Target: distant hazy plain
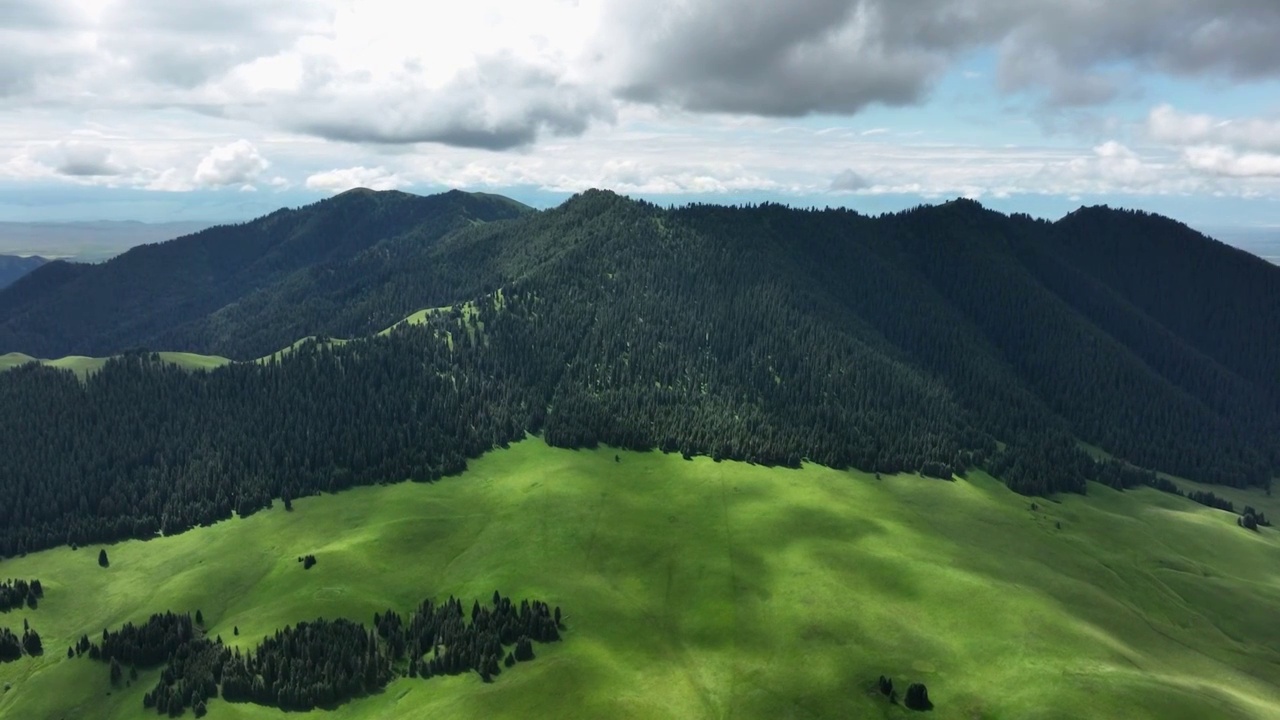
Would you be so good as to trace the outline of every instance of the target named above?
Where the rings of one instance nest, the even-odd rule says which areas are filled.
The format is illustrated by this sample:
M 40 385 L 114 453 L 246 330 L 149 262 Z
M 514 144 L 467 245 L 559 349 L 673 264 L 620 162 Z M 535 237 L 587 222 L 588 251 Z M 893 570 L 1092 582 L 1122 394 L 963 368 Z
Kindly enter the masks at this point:
M 86 262 L 100 262 L 138 245 L 159 242 L 194 233 L 216 223 L 193 221 L 158 223 L 145 223 L 129 221 L 98 221 L 94 222 L 0 222 L 0 255 L 37 255 L 52 259 L 62 258 Z
M 1207 231 L 1206 234 L 1265 259 L 1274 264 L 1280 264 L 1280 227 L 1273 228 L 1236 228 L 1213 230 Z

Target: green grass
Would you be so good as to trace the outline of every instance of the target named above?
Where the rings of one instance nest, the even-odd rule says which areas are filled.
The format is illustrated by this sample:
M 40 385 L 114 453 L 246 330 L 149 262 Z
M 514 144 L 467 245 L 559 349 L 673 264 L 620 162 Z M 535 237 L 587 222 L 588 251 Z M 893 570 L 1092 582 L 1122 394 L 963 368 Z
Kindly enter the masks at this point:
M 0 355 L 0 371 L 6 370 L 23 365 L 27 363 L 35 361 L 35 358 L 22 353 L 12 352 L 6 354 Z
M 1148 489 L 1122 493 L 1091 485 L 1090 496 L 1032 503 L 982 475 L 952 483 L 906 476 L 883 479 L 809 466 L 799 472 L 671 455 L 555 450 L 531 439 L 477 460 L 464 475 L 431 485 L 402 483 L 295 501 L 295 513 L 275 509 L 168 538 L 110 546 L 111 568 L 96 567 L 97 547 L 53 550 L 0 562 L 0 577 L 39 577 L 47 590 L 39 610 L 0 615 L 0 623 L 17 629 L 27 617 L 45 638 L 48 655 L 0 666 L 0 680 L 14 686 L 0 698 L 2 718 L 142 718 L 141 696 L 157 679 L 153 670 L 128 689 L 111 693 L 104 664 L 64 658 L 69 642 L 157 611 L 202 609 L 211 631 L 244 648 L 287 624 L 320 616 L 369 620 L 388 605 L 406 612 L 425 597 L 489 598 L 495 588 L 514 597 L 537 597 L 564 607 L 569 630 L 564 643 L 539 647 L 539 658 L 484 686 L 476 676 L 396 681 L 384 692 L 317 715 L 328 720 L 399 717 L 450 718 L 903 718 L 913 716 L 868 692 L 877 675 L 927 683 L 940 718 L 1280 718 L 1279 535 L 1236 528 L 1234 516 Z M 210 704 L 210 718 L 289 718 L 276 710 L 219 701 Z M 315 552 L 320 564 L 304 572 L 295 557 Z
M 289 346 L 266 356 L 264 356 L 253 361 L 260 364 L 265 364 L 282 359 L 290 354 L 303 344 L 316 339 L 316 336 L 307 336 L 296 341 Z M 329 345 L 340 346 L 350 342 L 350 340 L 338 338 L 327 338 L 324 342 Z
M 183 352 L 159 352 L 161 359 L 167 362 L 189 370 L 208 370 L 228 364 L 232 361 L 225 357 Z
M 463 326 L 467 333 L 468 341 L 473 344 L 477 341 L 478 332 L 483 342 L 487 345 L 488 339 L 483 335 L 484 329 L 484 322 L 478 319 L 478 309 L 474 301 L 468 301 L 461 304 L 460 309 Z M 452 311 L 452 306 L 444 306 L 419 310 L 376 334 L 379 335 L 388 335 L 400 326 L 412 326 L 426 324 L 432 317 Z M 492 297 L 496 309 L 502 309 L 505 300 L 502 290 L 498 289 Z M 455 339 L 452 332 L 446 331 L 443 336 L 450 350 L 454 348 Z
M 37 362 L 54 367 L 73 370 L 82 380 L 105 365 L 109 357 L 70 356 L 51 360 L 37 359 L 23 353 L 13 352 L 0 355 L 0 372 L 31 362 Z M 183 352 L 160 352 L 161 359 L 188 370 L 208 370 L 232 363 L 230 359 L 220 356 Z M 422 324 L 432 315 L 450 310 L 446 307 L 420 310 L 376 334 L 385 335 L 401 324 L 414 325 Z M 307 336 L 296 341 L 289 346 L 252 361 L 263 364 L 278 360 L 290 354 L 302 344 L 315 339 L 315 336 Z M 474 343 L 477 324 L 482 331 L 483 324 L 472 320 L 477 313 L 473 302 L 464 303 L 463 314 L 468 333 Z M 326 343 L 337 346 L 345 344 L 351 340 L 338 338 L 327 338 Z M 502 301 L 501 290 L 497 292 L 498 303 Z M 451 336 L 447 339 L 451 347 L 453 340 Z
M 53 367 L 72 370 L 82 380 L 103 367 L 109 358 L 78 356 L 69 356 L 52 360 L 38 360 L 22 353 L 11 353 L 0 356 L 0 372 L 31 362 L 38 362 Z M 232 362 L 226 358 L 218 356 L 211 356 L 180 352 L 159 352 L 160 357 L 164 361 L 189 370 L 210 369 Z
M 1280 525 L 1280 496 L 1275 496 L 1258 487 L 1239 488 L 1195 482 L 1182 477 L 1163 472 L 1156 472 L 1158 476 L 1174 483 L 1182 492 L 1187 493 L 1194 491 L 1211 492 L 1232 502 L 1237 513 L 1242 511 L 1247 506 L 1251 506 L 1265 514 L 1269 520 L 1274 516 L 1276 522 Z M 1082 442 L 1077 442 L 1078 446 L 1096 460 L 1111 460 L 1115 457 L 1099 447 Z M 1280 490 L 1280 478 L 1276 478 L 1272 484 Z

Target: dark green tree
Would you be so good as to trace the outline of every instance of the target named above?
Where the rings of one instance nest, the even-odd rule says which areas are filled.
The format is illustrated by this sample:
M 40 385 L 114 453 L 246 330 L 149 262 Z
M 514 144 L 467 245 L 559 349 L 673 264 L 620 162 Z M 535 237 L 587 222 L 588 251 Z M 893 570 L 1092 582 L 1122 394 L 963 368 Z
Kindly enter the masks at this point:
M 904 704 L 907 708 L 920 711 L 931 710 L 933 705 L 929 698 L 926 686 L 922 683 L 912 683 L 908 688 L 904 700 Z

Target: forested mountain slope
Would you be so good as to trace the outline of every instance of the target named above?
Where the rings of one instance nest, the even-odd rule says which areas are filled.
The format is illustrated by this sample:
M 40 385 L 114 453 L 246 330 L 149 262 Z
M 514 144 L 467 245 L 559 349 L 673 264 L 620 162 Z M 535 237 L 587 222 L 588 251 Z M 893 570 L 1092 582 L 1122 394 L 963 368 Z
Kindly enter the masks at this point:
M 426 246 L 448 233 L 473 223 L 515 218 L 529 209 L 502 197 L 453 192 L 424 197 L 397 192 L 354 190 L 297 210 L 284 209 L 247 223 L 215 227 L 171 241 L 137 247 L 100 265 L 81 266 L 74 274 L 56 264 L 33 273 L 24 284 L 0 293 L 0 348 L 40 357 L 112 354 L 128 348 L 176 346 L 216 354 L 244 343 L 244 328 L 229 328 L 220 336 L 210 315 L 243 301 L 254 303 L 254 298 L 271 297 L 274 311 L 293 317 L 315 317 L 314 292 L 290 295 L 289 288 L 320 282 L 338 272 L 343 263 L 386 240 L 411 232 L 406 242 Z M 291 333 L 292 326 L 275 328 Z M 376 283 L 376 274 L 365 278 Z
M 1156 295 L 1131 286 L 1180 281 L 1175 258 L 1124 256 L 1150 269 L 1121 276 L 1096 255 L 1143 232 L 1147 254 L 1183 254 L 1191 244 L 1201 273 L 1248 276 L 1237 293 L 1229 279 L 1215 278 L 1217 311 L 1249 303 L 1246 292 L 1268 292 L 1280 269 L 1247 261 L 1170 221 L 1099 209 L 1092 229 L 997 214 L 966 200 L 871 219 L 848 210 L 802 211 L 771 204 L 741 208 L 698 205 L 670 210 L 593 190 L 550 210 L 503 222 L 468 224 L 431 240 L 414 226 L 333 262 L 315 264 L 164 335 L 191 340 L 153 349 L 235 349 L 242 359 L 310 334 L 363 335 L 424 306 L 444 307 L 423 324 L 339 346 L 311 342 L 277 361 L 189 373 L 137 352 L 114 361 L 82 383 L 69 373 L 33 365 L 0 374 L 0 490 L 10 502 L 0 508 L 0 555 L 46 546 L 177 531 L 286 497 L 406 477 L 427 480 L 462 469 L 469 458 L 532 431 L 565 448 L 607 444 L 795 466 L 803 460 L 884 472 L 917 471 L 943 478 L 979 465 L 1025 493 L 1083 492 L 1086 478 L 1119 485 L 1138 481 L 1076 449 L 1082 439 L 1139 466 L 1229 485 L 1268 484 L 1277 463 L 1277 379 L 1265 375 L 1271 347 L 1231 336 L 1231 326 L 1275 336 L 1264 315 L 1208 330 L 1247 356 L 1221 360 L 1191 324 L 1168 321 Z M 1160 244 L 1160 233 L 1176 233 L 1178 242 Z
M 48 262 L 45 258 L 34 256 L 24 257 L 8 255 L 0 255 L 0 289 L 10 286 L 17 280 L 32 271 Z

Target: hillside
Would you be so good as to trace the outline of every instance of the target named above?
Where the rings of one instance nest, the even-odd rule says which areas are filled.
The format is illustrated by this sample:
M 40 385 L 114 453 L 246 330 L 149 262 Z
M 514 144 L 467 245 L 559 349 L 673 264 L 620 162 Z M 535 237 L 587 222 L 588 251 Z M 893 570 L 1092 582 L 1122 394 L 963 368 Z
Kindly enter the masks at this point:
M 133 327 L 90 333 L 105 355 L 158 336 L 175 340 L 151 348 L 214 353 L 241 360 L 264 356 L 309 335 L 359 338 L 425 307 L 441 308 L 387 334 L 342 344 L 306 342 L 267 363 L 240 363 L 192 374 L 147 353 L 128 352 L 86 378 L 31 364 L 0 374 L 0 488 L 10 500 L 0 511 L 0 554 L 173 532 L 265 507 L 272 500 L 405 478 L 428 481 L 459 472 L 481 453 L 534 433 L 558 447 L 616 446 L 798 468 L 803 461 L 888 474 L 906 471 L 944 479 L 982 468 L 1021 493 L 1085 492 L 1089 479 L 1119 488 L 1158 481 L 1124 463 L 1223 486 L 1268 486 L 1277 466 L 1280 418 L 1273 364 L 1271 302 L 1280 295 L 1280 270 L 1162 218 L 1097 208 L 1052 223 L 991 212 L 968 200 L 873 218 L 845 210 L 803 211 L 780 206 L 663 208 L 592 190 L 554 209 L 502 222 L 465 222 L 440 232 L 391 217 L 418 206 L 412 195 L 360 193 L 286 214 L 298 228 L 291 241 L 313 249 L 339 206 L 380 207 L 399 231 L 360 250 L 337 252 L 207 313 L 168 327 L 153 314 L 146 335 L 128 336 Z M 82 270 L 24 308 L 6 328 L 20 327 L 102 282 Z M 1214 292 L 1193 290 L 1202 318 L 1176 318 L 1153 288 L 1179 286 L 1194 266 Z M 1109 259 L 1119 245 L 1136 269 L 1117 273 Z M 39 342 L 72 337 L 75 330 L 49 324 Z M 1213 322 L 1236 307 L 1260 308 L 1235 322 Z M 1097 462 L 1079 448 L 1083 440 L 1118 460 Z
M 25 257 L 6 255 L 0 255 L 0 290 L 10 286 L 20 278 L 47 263 L 47 259 L 37 256 L 29 256 Z
M 290 624 L 320 617 L 370 623 L 376 613 L 413 607 L 425 598 L 487 598 L 493 591 L 541 598 L 565 608 L 565 637 L 488 683 L 476 674 L 427 679 L 402 676 L 382 691 L 307 715 L 209 695 L 207 720 L 450 718 L 516 719 L 825 718 L 1264 720 L 1280 718 L 1280 631 L 1273 620 L 1280 589 L 1268 579 L 1280 557 L 1280 535 L 1240 531 L 1232 515 L 1147 489 L 1122 494 L 1094 484 L 1087 495 L 1034 504 L 980 473 L 953 483 L 807 467 L 790 470 L 650 453 L 556 450 L 533 438 L 486 455 L 459 477 L 431 485 L 399 483 L 304 499 L 177 536 L 109 545 L 110 568 L 96 565 L 97 546 L 51 550 L 0 562 L 5 576 L 41 579 L 45 591 L 38 608 L 0 614 L 0 624 L 20 631 L 25 620 L 44 637 L 45 655 L 0 665 L 0 718 L 159 718 L 142 699 L 162 679 L 162 667 L 139 667 L 137 679 L 112 686 L 108 664 L 64 652 L 77 639 L 163 612 L 202 613 L 206 631 L 244 653 Z M 925 682 L 935 710 L 916 715 L 875 692 L 880 674 L 901 688 Z M 305 571 L 294 558 L 311 552 L 319 564 Z
M 136 247 L 100 265 L 82 266 L 74 273 L 57 264 L 29 276 L 23 284 L 0 293 L 0 352 L 16 351 L 39 357 L 110 355 L 136 346 L 217 353 L 243 334 L 234 328 L 220 336 L 208 329 L 213 314 L 257 296 L 284 296 L 271 307 L 287 316 L 309 317 L 313 293 L 290 297 L 290 288 L 331 278 L 343 264 L 390 238 L 411 234 L 404 242 L 428 246 L 449 232 L 474 223 L 514 218 L 528 209 L 504 198 L 452 192 L 426 198 L 397 192 L 354 190 L 304 208 L 281 210 L 245 224 L 215 227 L 174 240 Z M 309 333 L 277 327 L 291 339 L 268 346 L 263 355 Z M 284 305 L 293 297 L 298 305 Z M 188 343 L 193 334 L 201 340 Z

